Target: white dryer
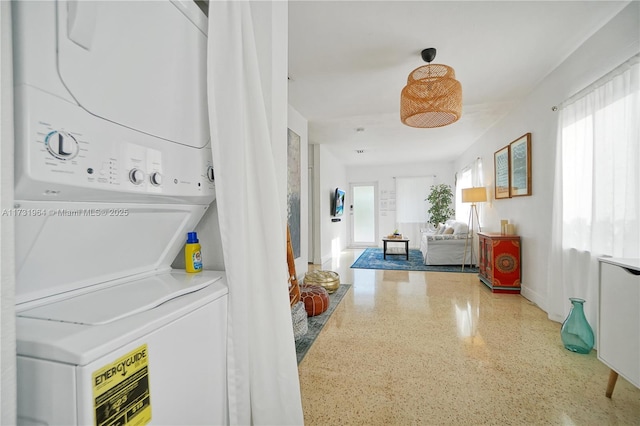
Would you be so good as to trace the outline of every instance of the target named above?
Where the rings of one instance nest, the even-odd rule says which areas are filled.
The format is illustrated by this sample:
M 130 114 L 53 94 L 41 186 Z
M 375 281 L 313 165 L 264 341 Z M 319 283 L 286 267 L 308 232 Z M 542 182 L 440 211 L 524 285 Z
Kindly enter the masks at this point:
M 22 1 L 12 3 L 14 58 L 16 158 L 15 168 L 17 360 L 18 364 L 18 422 L 22 424 L 227 424 L 226 347 L 227 286 L 224 273 L 212 271 L 190 274 L 169 267 L 187 238 L 215 198 L 206 102 L 206 15 L 193 1 L 165 1 L 150 2 Z

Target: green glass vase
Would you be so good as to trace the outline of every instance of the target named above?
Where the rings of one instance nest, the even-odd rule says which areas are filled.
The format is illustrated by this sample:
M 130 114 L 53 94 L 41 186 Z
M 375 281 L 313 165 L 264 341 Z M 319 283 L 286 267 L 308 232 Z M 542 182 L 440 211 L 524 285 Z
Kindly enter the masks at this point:
M 584 354 L 588 354 L 593 349 L 594 343 L 594 333 L 585 316 L 583 306 L 585 300 L 577 298 L 570 298 L 572 306 L 569 314 L 562 325 L 561 332 L 561 337 L 565 348 L 573 352 Z

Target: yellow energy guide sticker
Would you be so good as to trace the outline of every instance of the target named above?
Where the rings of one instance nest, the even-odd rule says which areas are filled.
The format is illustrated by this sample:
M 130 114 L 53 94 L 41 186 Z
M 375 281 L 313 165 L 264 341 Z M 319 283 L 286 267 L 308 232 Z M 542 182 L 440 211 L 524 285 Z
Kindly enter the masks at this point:
M 92 374 L 95 421 L 95 426 L 110 425 L 117 425 L 138 426 L 148 424 L 151 419 L 151 409 L 148 370 L 148 358 L 147 345 L 144 344 L 120 358 L 96 371 Z

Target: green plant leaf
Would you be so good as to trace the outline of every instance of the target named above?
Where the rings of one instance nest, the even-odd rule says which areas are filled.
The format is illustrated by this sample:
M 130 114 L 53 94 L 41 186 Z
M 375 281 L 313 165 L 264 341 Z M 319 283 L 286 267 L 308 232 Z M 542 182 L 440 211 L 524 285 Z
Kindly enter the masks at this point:
M 431 191 L 427 198 L 430 204 L 430 208 L 428 210 L 429 218 L 429 222 L 435 226 L 445 222 L 455 216 L 455 211 L 452 207 L 453 199 L 453 192 L 451 186 L 446 184 L 439 184 L 430 186 Z

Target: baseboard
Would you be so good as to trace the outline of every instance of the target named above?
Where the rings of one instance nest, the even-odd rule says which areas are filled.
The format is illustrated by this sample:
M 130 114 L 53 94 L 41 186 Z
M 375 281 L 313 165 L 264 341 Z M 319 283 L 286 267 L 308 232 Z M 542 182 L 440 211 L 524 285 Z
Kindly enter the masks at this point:
M 321 265 L 325 265 L 324 264 L 331 261 L 332 260 L 332 256 L 330 255 L 326 255 L 321 257 Z
M 546 301 L 544 296 L 534 291 L 530 288 L 525 285 L 522 285 L 520 294 L 528 300 L 540 307 L 543 311 L 547 312 L 545 308 L 546 308 Z

